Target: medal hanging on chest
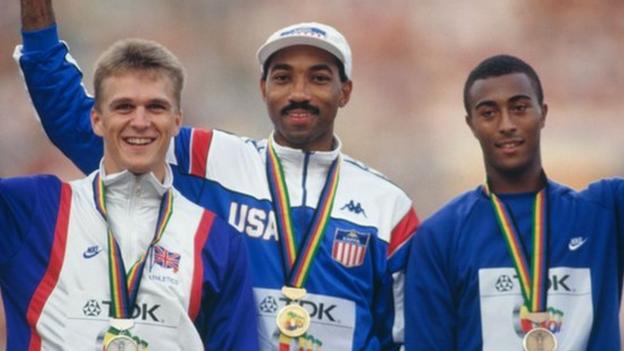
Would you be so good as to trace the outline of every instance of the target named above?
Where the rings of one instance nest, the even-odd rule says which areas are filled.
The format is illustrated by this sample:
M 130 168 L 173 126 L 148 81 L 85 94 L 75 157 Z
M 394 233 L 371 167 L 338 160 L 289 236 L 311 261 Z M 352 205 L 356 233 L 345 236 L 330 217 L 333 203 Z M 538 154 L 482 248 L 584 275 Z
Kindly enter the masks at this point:
M 106 222 L 107 232 L 109 270 L 109 280 L 111 300 L 110 308 L 112 317 L 109 327 L 102 335 L 98 336 L 98 349 L 105 351 L 148 351 L 148 343 L 137 335 L 133 335 L 132 330 L 134 326 L 134 320 L 130 317 L 137 298 L 145 264 L 149 253 L 162 237 L 173 211 L 173 194 L 170 188 L 162 197 L 154 235 L 150 244 L 145 253 L 140 256 L 127 273 L 125 267 L 120 248 L 113 234 L 105 200 L 105 186 L 98 172 L 93 182 L 93 189 L 95 205 L 98 211 Z
M 296 338 L 305 334 L 310 326 L 310 314 L 298 303 L 307 293 L 303 287 L 322 239 L 331 214 L 339 179 L 340 155 L 335 159 L 329 169 L 326 181 L 320 196 L 309 231 L 303 237 L 301 245 L 297 245 L 295 235 L 287 186 L 282 166 L 270 139 L 267 146 L 266 164 L 268 181 L 273 201 L 273 208 L 275 213 L 284 270 L 286 274 L 285 285 L 282 289 L 282 293 L 289 303 L 279 311 L 276 318 L 276 323 L 280 333 L 280 339 L 289 343 L 290 338 Z
M 504 238 L 518 277 L 525 306 L 529 311 L 527 318 L 531 321 L 533 328 L 524 335 L 522 348 L 526 351 L 555 351 L 557 347 L 557 338 L 549 329 L 542 327 L 549 318 L 549 314 L 546 310 L 547 290 L 547 279 L 548 267 L 546 262 L 547 258 L 547 227 L 546 188 L 539 191 L 535 197 L 533 211 L 532 248 L 530 266 L 520 241 L 520 237 L 503 202 L 491 191 L 486 182 L 484 189 L 490 200 L 501 232 Z

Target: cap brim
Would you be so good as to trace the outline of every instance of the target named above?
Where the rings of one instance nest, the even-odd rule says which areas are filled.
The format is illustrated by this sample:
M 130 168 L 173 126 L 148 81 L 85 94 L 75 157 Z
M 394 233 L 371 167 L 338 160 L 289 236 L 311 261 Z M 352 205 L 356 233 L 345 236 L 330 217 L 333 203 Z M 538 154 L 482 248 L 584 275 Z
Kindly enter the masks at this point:
M 307 36 L 287 36 L 289 37 L 279 38 L 264 45 L 259 49 L 257 54 L 260 64 L 263 66 L 267 59 L 276 52 L 282 49 L 293 46 L 302 45 L 306 45 L 316 47 L 326 51 L 337 57 L 344 65 L 345 59 L 338 48 L 324 40 L 318 38 Z

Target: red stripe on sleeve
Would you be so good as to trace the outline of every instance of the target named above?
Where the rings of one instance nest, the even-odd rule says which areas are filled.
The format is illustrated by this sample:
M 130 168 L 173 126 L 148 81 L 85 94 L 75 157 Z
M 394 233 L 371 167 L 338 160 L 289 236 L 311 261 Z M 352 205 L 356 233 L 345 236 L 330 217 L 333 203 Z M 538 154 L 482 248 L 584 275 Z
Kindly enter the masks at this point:
M 193 129 L 191 140 L 190 165 L 190 169 L 189 173 L 198 177 L 205 178 L 206 174 L 208 156 L 213 134 L 212 130 Z
M 202 251 L 207 240 L 214 220 L 214 214 L 208 211 L 204 211 L 195 235 L 194 252 L 194 266 L 189 307 L 189 311 L 188 312 L 191 320 L 195 320 L 199 312 L 203 281 L 203 272 Z
M 396 225 L 391 234 L 390 241 L 388 248 L 387 257 L 391 257 L 401 247 L 407 242 L 414 232 L 419 226 L 420 222 L 413 208 L 410 209 L 398 224 Z
M 46 302 L 57 283 L 65 254 L 71 203 L 72 191 L 68 184 L 63 183 L 61 187 L 61 194 L 54 235 L 53 244 L 47 269 L 41 281 L 34 292 L 33 297 L 27 309 L 27 320 L 31 329 L 31 338 L 28 350 L 32 351 L 41 349 L 41 338 L 36 330 L 36 326 Z

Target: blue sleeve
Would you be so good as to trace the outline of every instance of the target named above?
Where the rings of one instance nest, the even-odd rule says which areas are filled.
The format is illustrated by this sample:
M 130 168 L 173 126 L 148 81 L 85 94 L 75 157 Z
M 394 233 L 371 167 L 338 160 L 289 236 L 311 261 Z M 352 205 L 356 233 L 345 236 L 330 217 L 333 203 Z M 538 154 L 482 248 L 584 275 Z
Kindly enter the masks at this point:
M 203 325 L 205 332 L 205 350 L 247 350 L 254 351 L 259 349 L 258 339 L 257 310 L 248 267 L 247 251 L 243 236 L 221 219 L 215 218 L 204 254 L 204 261 L 210 269 L 204 271 L 218 272 L 218 287 L 213 291 L 206 293 L 200 314 L 204 314 Z M 211 280 L 211 276 L 204 279 Z
M 85 173 L 89 173 L 97 168 L 103 153 L 102 140 L 93 133 L 90 120 L 90 115 L 94 100 L 88 95 L 82 83 L 82 73 L 75 62 L 69 54 L 67 45 L 59 41 L 56 25 L 42 30 L 22 33 L 23 41 L 23 46 L 17 48 L 15 55 L 23 74 L 29 94 L 45 131 L 52 142 Z
M 380 239 L 376 238 L 375 243 L 375 263 L 377 273 L 375 279 L 374 294 L 371 308 L 373 316 L 373 325 L 375 336 L 379 342 L 379 349 L 385 351 L 396 350 L 400 350 L 400 344 L 396 343 L 393 337 L 393 328 L 395 325 L 395 314 L 399 311 L 395 311 L 394 286 L 393 278 L 386 255 L 388 244 Z
M 50 176 L 35 176 L 33 177 L 24 177 L 0 179 L 0 265 L 5 263 L 13 258 L 26 241 L 32 224 L 36 222 L 43 222 L 42 218 L 32 218 L 36 212 L 41 216 L 51 212 L 46 209 L 56 204 L 52 201 L 46 206 L 42 206 L 40 200 L 43 194 L 58 194 L 61 183 L 56 177 Z M 54 200 L 57 197 L 49 197 Z M 53 223 L 54 218 L 50 218 Z
M 406 271 L 405 290 L 405 342 L 406 350 L 436 350 L 440 351 L 461 349 L 457 344 L 457 323 L 454 303 L 453 290 L 449 275 L 448 265 L 449 243 L 448 237 L 442 237 L 436 232 L 423 225 L 418 230 L 412 239 Z
M 619 255 L 619 270 L 618 275 L 620 279 L 624 279 L 624 178 L 610 178 L 608 179 L 602 179 L 590 184 L 587 188 L 581 192 L 581 196 L 592 201 L 597 202 L 608 209 L 613 212 L 617 235 L 618 252 L 623 253 Z M 622 286 L 621 280 L 619 285 Z
M 606 207 L 614 213 L 618 236 L 621 241 L 624 241 L 624 178 L 610 178 L 608 179 L 602 179 L 591 184 L 584 190 L 580 192 L 581 196 L 591 201 L 599 203 L 601 206 Z

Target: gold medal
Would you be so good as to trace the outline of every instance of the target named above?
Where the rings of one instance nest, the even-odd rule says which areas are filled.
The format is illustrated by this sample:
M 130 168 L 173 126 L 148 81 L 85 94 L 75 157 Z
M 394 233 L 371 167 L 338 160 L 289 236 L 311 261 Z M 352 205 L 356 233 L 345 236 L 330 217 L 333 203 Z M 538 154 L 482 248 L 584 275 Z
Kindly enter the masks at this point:
M 557 340 L 554 334 L 547 329 L 543 328 L 534 328 L 525 334 L 523 341 L 523 347 L 524 351 L 555 351 L 557 348 Z
M 291 303 L 280 310 L 276 318 L 277 325 L 281 333 L 290 337 L 298 337 L 305 334 L 310 324 L 310 315 L 305 309 L 297 304 Z
M 310 325 L 310 316 L 307 310 L 300 306 L 297 301 L 304 297 L 307 293 L 305 289 L 285 286 L 282 288 L 282 292 L 290 301 L 290 303 L 281 309 L 276 316 L 276 320 L 277 326 L 281 333 L 289 337 L 298 337 L 304 334 L 308 329 Z

